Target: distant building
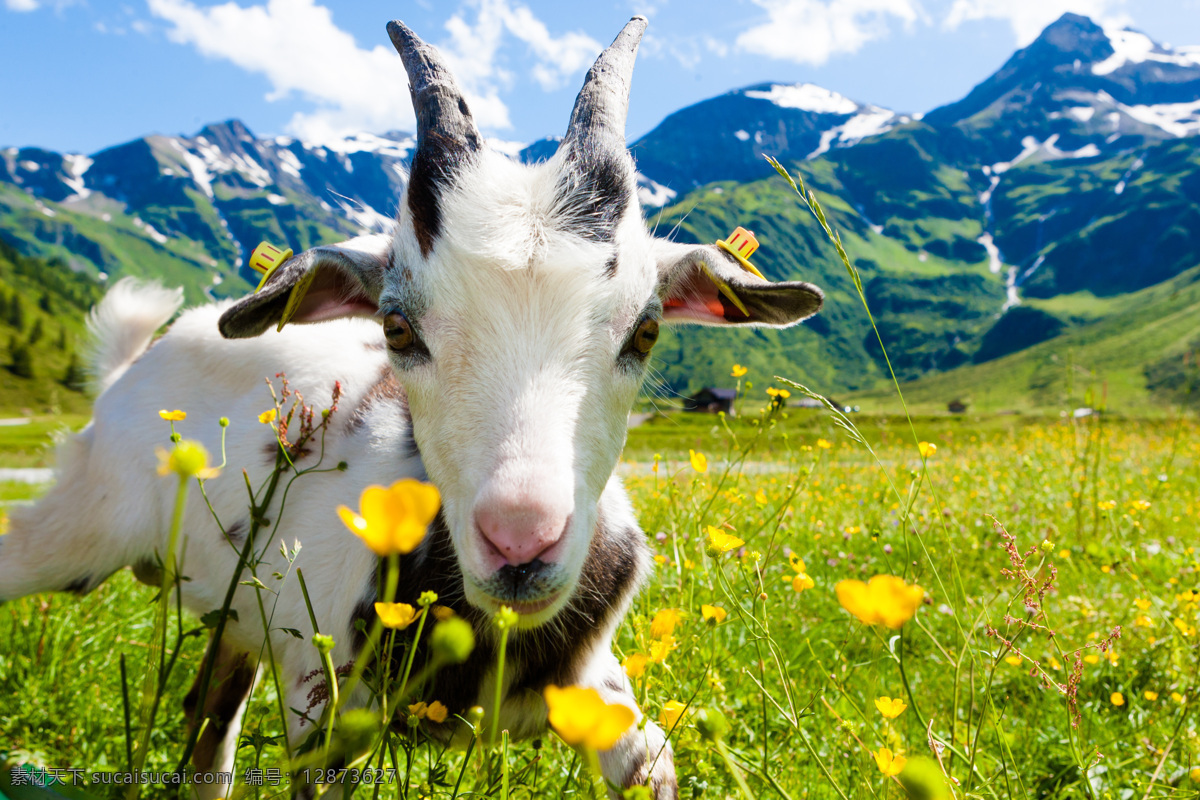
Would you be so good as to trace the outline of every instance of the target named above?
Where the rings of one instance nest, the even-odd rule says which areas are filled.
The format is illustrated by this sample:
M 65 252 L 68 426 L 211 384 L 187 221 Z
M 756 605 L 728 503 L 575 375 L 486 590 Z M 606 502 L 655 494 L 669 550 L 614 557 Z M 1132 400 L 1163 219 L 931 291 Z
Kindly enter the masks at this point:
M 949 402 L 947 406 L 948 411 L 953 414 L 962 414 L 966 412 L 968 406 L 963 401 L 955 399 Z
M 733 403 L 737 396 L 737 390 L 711 387 L 705 387 L 690 397 L 684 398 L 683 403 L 683 410 L 690 412 L 697 412 L 716 413 L 723 412 L 730 416 L 734 415 Z

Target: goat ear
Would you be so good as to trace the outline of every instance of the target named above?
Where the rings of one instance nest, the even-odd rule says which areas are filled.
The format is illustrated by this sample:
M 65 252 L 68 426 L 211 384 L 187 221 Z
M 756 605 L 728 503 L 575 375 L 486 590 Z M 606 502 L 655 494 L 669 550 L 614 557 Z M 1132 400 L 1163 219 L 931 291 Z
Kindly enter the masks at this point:
M 219 329 L 223 337 L 231 339 L 257 337 L 273 325 L 284 323 L 309 323 L 351 316 L 370 316 L 375 314 L 391 243 L 391 235 L 380 234 L 358 237 L 336 245 L 314 247 L 293 257 L 276 269 L 259 291 L 238 301 L 224 312 L 219 321 Z M 293 300 L 293 291 L 299 295 Z
M 660 297 L 664 306 L 664 318 L 709 325 L 749 325 L 783 327 L 793 325 L 817 313 L 823 304 L 823 291 L 807 282 L 769 282 L 747 271 L 729 254 L 714 245 L 687 245 L 657 240 L 656 247 Z

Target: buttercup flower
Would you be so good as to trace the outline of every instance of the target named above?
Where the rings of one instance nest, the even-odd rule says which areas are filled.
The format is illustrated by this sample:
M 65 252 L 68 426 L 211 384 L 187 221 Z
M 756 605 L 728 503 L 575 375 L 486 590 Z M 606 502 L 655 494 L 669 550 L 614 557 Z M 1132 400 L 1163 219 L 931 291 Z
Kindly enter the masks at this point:
M 169 411 L 164 409 L 158 412 L 161 419 L 168 421 L 182 421 L 186 419 L 187 413 L 181 410 L 175 410 Z
M 898 775 L 903 769 L 906 763 L 905 756 L 895 755 L 888 747 L 884 747 L 873 754 L 878 768 L 885 776 L 892 777 Z
M 670 651 L 674 649 L 675 645 L 675 641 L 673 636 L 668 636 L 661 639 L 653 640 L 651 644 L 649 658 L 652 663 L 664 663 Z
M 924 441 L 918 442 L 918 448 L 920 455 L 924 458 L 928 458 L 935 454 L 938 448 L 935 444 Z
M 732 366 L 731 377 L 738 378 L 742 377 L 748 373 L 748 368 L 736 363 Z
M 622 662 L 622 666 L 627 676 L 631 678 L 639 678 L 644 674 L 646 666 L 650 659 L 647 655 L 639 653 L 633 653 L 626 657 Z
M 571 745 L 579 745 L 596 750 L 609 750 L 633 724 L 635 717 L 631 709 L 621 704 L 606 704 L 595 689 L 574 686 L 563 688 L 548 684 L 544 692 L 544 697 L 549 709 L 549 722 L 562 739 Z
M 411 552 L 422 540 L 440 505 L 440 494 L 434 486 L 411 479 L 401 479 L 389 487 L 371 486 L 364 490 L 360 498 L 360 514 L 343 505 L 338 507 L 337 512 L 343 523 L 365 543 L 376 555 L 385 556 Z
M 679 618 L 679 610 L 672 608 L 660 610 L 656 613 L 651 623 L 650 632 L 650 636 L 655 639 L 663 639 L 672 635 L 676 624 Z
M 768 503 L 768 499 L 766 494 L 764 490 L 760 488 L 756 492 L 754 496 L 755 502 L 760 505 L 764 505 Z
M 701 605 L 702 618 L 706 621 L 714 625 L 719 624 L 725 620 L 727 616 L 726 610 L 722 607 L 710 605 Z
M 190 440 L 181 440 L 169 452 L 161 448 L 156 450 L 159 465 L 157 471 L 160 476 L 174 473 L 184 478 L 193 476 L 203 479 L 217 477 L 221 469 L 208 466 L 209 456 L 207 449 L 198 441 Z
M 714 557 L 721 554 L 726 553 L 745 544 L 744 540 L 730 534 L 721 529 L 711 525 L 706 528 L 709 543 L 706 551 Z
M 832 443 L 822 438 L 817 440 L 816 446 L 821 449 L 829 449 L 832 447 Z
M 707 459 L 705 455 L 694 450 L 689 449 L 689 457 L 691 465 L 697 473 L 705 473 L 708 468 Z
M 684 703 L 674 700 L 670 700 L 665 703 L 660 713 L 659 722 L 664 731 L 670 732 L 676 727 L 683 715 L 687 707 Z
M 377 615 L 384 626 L 391 629 L 402 630 L 410 626 L 418 618 L 419 612 L 411 605 L 403 603 L 391 603 L 375 602 L 374 607 Z
M 1145 700 L 1152 702 L 1157 700 L 1159 696 L 1158 693 L 1151 690 L 1145 690 L 1143 695 Z
M 900 698 L 895 699 L 885 696 L 880 696 L 874 701 L 877 709 L 886 719 L 893 719 L 899 716 L 908 706 Z
M 274 421 L 277 416 L 277 410 L 273 408 L 259 414 L 258 417 L 259 423 L 268 424 Z
M 898 629 L 914 616 L 924 597 L 924 589 L 918 585 L 908 585 L 899 577 L 887 575 L 876 575 L 867 583 L 855 580 L 845 580 L 838 583 L 835 588 L 839 603 L 848 611 L 865 624 L 881 624 L 893 630 Z
M 1115 706 L 1120 707 L 1125 705 L 1125 698 L 1121 692 L 1113 692 L 1110 696 L 1110 702 Z
M 1098 508 L 1103 511 L 1109 511 L 1115 509 L 1117 505 L 1115 501 L 1111 500 L 1107 500 L 1103 501 L 1100 501 L 1097 505 Z

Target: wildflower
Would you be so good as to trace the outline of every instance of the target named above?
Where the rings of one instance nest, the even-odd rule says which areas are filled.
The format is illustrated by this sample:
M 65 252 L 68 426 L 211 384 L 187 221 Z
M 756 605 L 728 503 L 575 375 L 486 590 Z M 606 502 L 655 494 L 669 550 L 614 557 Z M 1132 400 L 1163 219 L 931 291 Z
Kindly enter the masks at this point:
M 774 387 L 767 387 L 766 392 L 770 397 L 785 400 L 790 398 L 790 391 L 783 389 L 777 389 Z
M 768 500 L 767 496 L 764 490 L 760 488 L 755 492 L 754 499 L 757 504 L 762 505 L 767 504 Z
M 427 707 L 426 714 L 426 718 L 435 723 L 441 723 L 445 721 L 448 715 L 448 711 L 447 707 L 438 701 L 434 701 Z
M 1145 700 L 1152 702 L 1158 700 L 1159 694 L 1151 690 L 1145 690 L 1143 694 Z
M 904 756 L 896 755 L 887 747 L 883 747 L 873 755 L 878 768 L 886 777 L 893 777 L 897 775 L 902 771 L 907 760 Z
M 840 605 L 865 624 L 882 624 L 895 631 L 914 616 L 924 597 L 924 589 L 918 585 L 908 585 L 899 577 L 887 575 L 876 575 L 867 583 L 855 580 L 845 580 L 838 583 L 835 588 Z
M 1125 705 L 1125 698 L 1121 692 L 1113 692 L 1110 696 L 1110 702 L 1115 706 L 1120 707 Z
M 1042 551 L 1048 553 L 1054 549 L 1054 543 L 1048 539 L 1044 539 L 1041 545 Z
M 875 705 L 879 712 L 887 719 L 893 719 L 899 716 L 908 706 L 900 698 L 894 699 L 886 696 L 882 696 L 875 699 Z
M 618 703 L 606 704 L 595 689 L 574 686 L 563 688 L 548 684 L 544 692 L 544 697 L 549 709 L 549 722 L 562 739 L 571 745 L 580 745 L 597 750 L 607 750 L 613 746 L 635 721 L 634 712 L 626 706 Z
M 702 618 L 706 621 L 705 622 L 715 626 L 723 622 L 727 618 L 727 613 L 725 609 L 719 606 L 707 605 L 701 605 Z
M 832 443 L 822 438 L 819 438 L 816 443 L 816 446 L 821 449 L 829 449 L 832 447 Z
M 177 421 L 182 421 L 186 419 L 187 413 L 181 410 L 175 410 L 169 411 L 164 409 L 158 412 L 161 419 L 172 422 Z
M 668 655 L 675 646 L 675 641 L 673 636 L 668 636 L 651 642 L 649 658 L 652 663 L 664 663 Z
M 668 608 L 657 611 L 651 623 L 650 632 L 650 636 L 655 639 L 663 639 L 672 635 L 676 624 L 679 618 L 679 610 L 672 608 Z
M 374 606 L 376 613 L 384 627 L 397 630 L 403 630 L 411 625 L 418 618 L 419 612 L 411 605 L 403 603 L 390 603 L 376 602 Z
M 708 468 L 707 459 L 705 455 L 694 450 L 689 449 L 689 458 L 692 468 L 698 473 L 705 473 Z
M 738 378 L 742 377 L 748 373 L 748 368 L 745 367 L 739 364 L 735 363 L 732 368 L 731 377 Z
M 1147 510 L 1151 507 L 1151 503 L 1143 499 L 1141 499 L 1130 502 L 1130 508 L 1135 511 L 1143 511 Z
M 669 733 L 677 726 L 687 708 L 685 704 L 675 700 L 670 700 L 665 703 L 660 713 L 659 722 L 661 727 Z
M 1015 655 L 1010 655 L 1005 658 L 1005 662 L 1012 666 L 1019 666 L 1022 662 L 1021 656 Z
M 1170 696 L 1172 701 L 1178 703 L 1182 703 L 1186 700 L 1185 696 L 1177 692 L 1172 692 Z
M 263 424 L 269 424 L 276 420 L 277 414 L 277 410 L 273 408 L 259 414 L 258 417 L 259 422 Z
M 1137 608 L 1143 611 L 1148 610 L 1151 606 L 1151 600 L 1144 598 L 1135 598 L 1134 602 Z
M 434 486 L 411 479 L 402 479 L 385 488 L 381 486 L 369 486 L 360 497 L 360 514 L 343 505 L 338 507 L 337 512 L 343 523 L 365 543 L 376 554 L 382 556 L 411 552 L 422 540 L 440 505 L 440 494 Z
M 918 443 L 918 449 L 921 456 L 926 459 L 933 456 L 937 451 L 937 445 L 930 442 L 922 441 Z
M 313 635 L 311 642 L 316 649 L 323 655 L 331 652 L 335 646 L 335 641 L 331 636 L 317 633 Z
M 170 452 L 158 447 L 156 453 L 159 461 L 158 474 L 162 476 L 173 473 L 185 478 L 194 476 L 201 479 L 216 477 L 221 469 L 208 466 L 209 456 L 208 451 L 200 442 L 192 440 L 183 440 L 178 442 Z
M 503 632 L 515 627 L 519 620 L 519 614 L 509 606 L 503 604 L 493 617 L 493 622 L 497 629 Z
M 1189 775 L 1192 781 L 1200 783 L 1200 767 L 1195 767 L 1190 771 Z
M 1062 559 L 1069 559 L 1071 554 L 1069 550 L 1063 549 L 1058 552 L 1058 557 Z
M 720 529 L 710 525 L 706 529 L 709 541 L 707 552 L 711 555 L 715 557 L 744 545 L 745 541 Z
M 1099 664 L 1100 658 L 1098 654 L 1092 653 L 1084 656 L 1083 661 L 1091 665 Z
M 1117 503 L 1112 500 L 1106 500 L 1100 501 L 1097 505 L 1098 509 L 1104 511 L 1110 511 L 1116 508 Z
M 626 674 L 630 678 L 638 678 L 642 676 L 650 659 L 647 655 L 639 653 L 635 653 L 626 657 L 622 662 L 622 666 Z
M 791 583 L 793 590 L 799 593 L 814 587 L 815 583 L 811 577 L 807 574 L 805 562 L 794 553 L 789 556 L 789 564 L 796 574 L 793 576 L 784 576 L 784 581 Z

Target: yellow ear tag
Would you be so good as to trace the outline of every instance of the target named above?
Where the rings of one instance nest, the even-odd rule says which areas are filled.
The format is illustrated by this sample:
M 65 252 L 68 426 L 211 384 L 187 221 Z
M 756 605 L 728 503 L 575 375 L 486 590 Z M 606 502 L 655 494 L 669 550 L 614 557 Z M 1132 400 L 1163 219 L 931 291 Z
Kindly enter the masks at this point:
M 700 261 L 699 266 L 716 286 L 720 292 L 724 295 L 745 315 L 749 317 L 750 313 L 746 307 L 724 280 L 717 276 L 709 266 L 704 261 Z
M 289 249 L 281 249 L 263 240 L 255 249 L 251 255 L 248 266 L 263 275 L 255 290 L 256 293 L 261 290 L 269 278 L 277 268 L 293 256 L 293 251 Z
M 316 276 L 318 270 L 314 268 L 307 271 L 293 287 L 282 315 L 277 326 L 277 332 L 282 330 L 284 326 L 288 323 L 296 312 L 300 303 Z
M 717 240 L 716 244 L 735 258 L 745 270 L 764 280 L 766 280 L 760 271 L 748 260 L 758 248 L 759 244 L 753 233 L 739 226 L 729 236 L 728 240 Z

